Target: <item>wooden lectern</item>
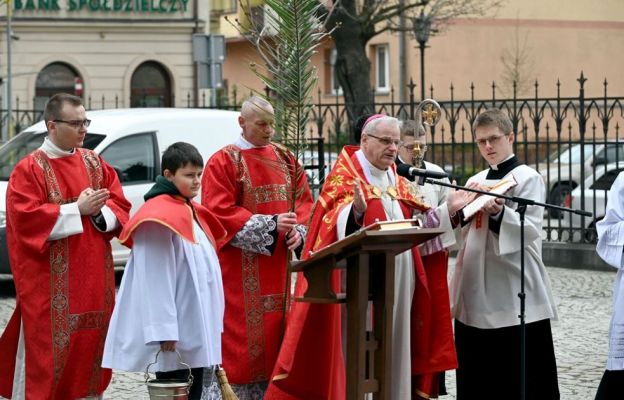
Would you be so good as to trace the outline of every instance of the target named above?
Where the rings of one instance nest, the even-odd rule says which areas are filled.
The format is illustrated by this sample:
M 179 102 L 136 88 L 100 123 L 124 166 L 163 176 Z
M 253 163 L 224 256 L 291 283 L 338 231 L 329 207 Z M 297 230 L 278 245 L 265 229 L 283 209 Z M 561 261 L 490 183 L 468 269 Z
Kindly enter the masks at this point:
M 308 288 L 303 297 L 295 300 L 316 303 L 347 303 L 347 333 L 346 376 L 347 400 L 363 400 L 366 393 L 373 393 L 375 399 L 391 400 L 391 394 L 392 317 L 394 301 L 395 256 L 442 233 L 441 229 L 421 228 L 411 227 L 407 224 L 386 223 L 380 222 L 354 233 L 346 238 L 318 251 L 308 260 L 292 264 L 292 271 L 302 271 L 308 282 Z M 347 268 L 347 287 L 346 294 L 336 294 L 331 287 L 331 273 L 334 268 Z M 366 332 L 366 313 L 369 299 L 373 301 L 374 317 L 372 332 Z

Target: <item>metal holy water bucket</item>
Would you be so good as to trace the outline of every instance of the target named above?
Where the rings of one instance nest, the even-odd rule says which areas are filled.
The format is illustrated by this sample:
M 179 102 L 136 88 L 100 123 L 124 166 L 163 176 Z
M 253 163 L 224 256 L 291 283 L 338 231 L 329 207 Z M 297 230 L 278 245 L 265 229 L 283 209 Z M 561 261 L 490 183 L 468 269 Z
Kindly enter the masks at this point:
M 188 400 L 190 388 L 193 382 L 193 378 L 190 366 L 182 361 L 180 353 L 176 350 L 175 351 L 178 357 L 178 363 L 185 366 L 189 371 L 189 375 L 188 380 L 182 379 L 150 379 L 149 370 L 150 366 L 156 364 L 161 350 L 159 350 L 156 354 L 155 360 L 146 367 L 145 374 L 145 380 L 148 390 L 150 400 Z

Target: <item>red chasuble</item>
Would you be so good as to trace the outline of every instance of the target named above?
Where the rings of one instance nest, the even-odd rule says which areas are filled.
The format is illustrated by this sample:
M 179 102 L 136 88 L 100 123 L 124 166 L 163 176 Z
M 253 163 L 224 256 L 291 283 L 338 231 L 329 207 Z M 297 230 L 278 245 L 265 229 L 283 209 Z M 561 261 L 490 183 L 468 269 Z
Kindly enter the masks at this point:
M 59 215 L 60 205 L 75 202 L 82 190 L 88 187 L 110 189 L 110 198 L 106 204 L 114 213 L 122 226 L 127 220 L 131 205 L 124 197 L 116 172 L 92 151 L 78 148 L 74 155 L 55 159 L 48 158 L 43 151 L 37 150 L 20 161 L 11 175 L 7 193 L 7 237 L 10 260 L 17 294 L 16 309 L 0 340 L 0 396 L 11 397 L 18 338 L 21 318 L 23 324 L 25 344 L 26 399 L 73 399 L 100 394 L 106 389 L 111 377 L 111 370 L 101 368 L 102 354 L 109 321 L 114 304 L 115 288 L 114 272 L 110 241 L 120 231 L 106 233 L 98 232 L 87 215 L 82 217 L 83 233 L 52 241 L 47 239 Z
M 268 256 L 234 247 L 228 243 L 218 253 L 222 271 L 225 299 L 224 332 L 222 336 L 223 365 L 231 383 L 242 384 L 268 380 L 274 366 L 280 344 L 287 265 L 287 252 L 284 235 L 280 234 L 273 254 Z M 309 216 L 312 200 L 305 173 L 293 174 L 294 157 L 273 144 L 268 146 L 243 150 L 235 146 L 228 146 L 218 152 L 208 161 L 202 181 L 202 204 L 218 216 L 227 231 L 226 242 L 230 241 L 254 214 L 273 215 L 288 212 L 293 190 L 296 194 L 296 211 L 298 223 L 304 223 Z
M 345 367 L 342 352 L 340 306 L 296 302 L 293 307 L 283 343 L 270 385 L 265 396 L 267 400 L 297 399 L 306 400 L 321 399 L 340 400 L 345 398 Z M 412 249 L 416 279 L 416 283 L 412 308 L 412 375 L 418 375 L 417 382 L 423 382 L 427 385 L 415 389 L 423 393 L 431 393 L 433 378 L 422 379 L 420 375 L 455 368 L 456 364 L 449 311 L 448 292 L 445 298 L 438 298 L 439 291 L 432 292 L 431 287 L 446 286 L 446 275 L 430 274 L 428 266 L 424 266 L 416 247 Z M 327 178 L 320 197 L 314 207 L 303 257 L 308 258 L 311 251 L 317 251 L 337 240 L 337 220 L 341 210 L 353 200 L 353 189 L 355 181 L 359 181 L 367 202 L 367 210 L 364 216 L 364 226 L 386 218 L 382 203 L 380 189 L 368 183 L 356 155 L 357 146 L 345 146 L 331 172 Z M 388 189 L 388 194 L 398 200 L 405 217 L 411 217 L 411 209 L 425 211 L 429 207 L 419 202 L 411 184 L 405 179 L 396 175 L 394 163 L 391 167 L 395 175 L 396 186 Z M 438 308 L 446 311 L 449 320 L 442 324 L 432 323 L 431 316 Z M 297 281 L 296 296 L 302 296 L 308 286 L 301 274 Z M 338 270 L 333 275 L 335 292 L 340 292 Z M 433 340 L 438 334 L 442 337 L 439 341 Z
M 193 219 L 195 219 L 201 227 L 214 247 L 218 250 L 218 244 L 225 239 L 226 233 L 219 220 L 215 217 L 213 213 L 201 205 L 193 201 L 188 202 L 183 196 L 173 196 L 165 194 L 150 198 L 125 225 L 119 237 L 120 242 L 129 247 L 133 247 L 132 234 L 141 223 L 148 221 L 159 223 L 191 243 L 200 243 L 195 236 L 193 226 Z

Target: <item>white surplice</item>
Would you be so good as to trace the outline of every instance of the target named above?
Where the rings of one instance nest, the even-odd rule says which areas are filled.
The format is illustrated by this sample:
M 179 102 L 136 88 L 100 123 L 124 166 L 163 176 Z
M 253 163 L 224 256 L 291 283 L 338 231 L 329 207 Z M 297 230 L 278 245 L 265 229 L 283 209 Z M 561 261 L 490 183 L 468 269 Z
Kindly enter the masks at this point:
M 443 248 L 448 248 L 456 244 L 456 239 L 446 202 L 450 188 L 426 182 L 422 185 L 419 185 L 418 182 L 412 182 L 418 194 L 422 199 L 423 203 L 431 207 L 439 223 L 437 227 L 445 231 L 439 237 L 441 245 L 441 249 L 432 248 L 424 244 L 419 247 L 422 256 L 430 254 L 430 251 L 440 250 Z M 437 165 L 426 161 L 424 161 L 425 170 L 430 171 L 444 173 L 445 171 Z M 451 183 L 447 177 L 442 179 L 431 179 L 434 181 L 439 181 L 443 183 Z
M 508 200 L 505 204 L 498 234 L 489 229 L 489 216 L 482 212 L 479 226 L 477 214 L 462 228 L 463 246 L 457 257 L 456 267 L 451 282 L 451 304 L 453 316 L 462 323 L 476 328 L 491 329 L 519 325 L 518 315 L 520 310 L 518 293 L 520 289 L 520 240 L 521 236 L 519 214 L 515 211 L 518 205 Z M 526 211 L 524 236 L 525 240 L 525 267 L 526 323 L 547 319 L 557 319 L 556 307 L 552 296 L 550 282 L 541 258 L 541 243 L 543 208 L 536 206 L 529 206 Z M 505 194 L 539 201 L 544 201 L 545 189 L 541 176 L 533 169 L 524 165 L 519 165 L 508 173 L 507 177 L 512 174 L 518 184 Z M 470 178 L 467 183 L 474 182 L 489 186 L 499 183 L 500 179 L 486 179 L 489 170 L 485 170 Z
M 124 272 L 115 308 L 111 320 L 106 341 L 103 360 L 104 367 L 129 371 L 145 371 L 147 364 L 151 363 L 160 347 L 160 341 L 177 341 L 176 347 L 185 363 L 194 368 L 221 364 L 221 335 L 223 331 L 224 297 L 220 266 L 214 247 L 197 223 L 193 221 L 195 236 L 200 243 L 194 244 L 182 238 L 163 225 L 153 222 L 142 222 L 133 234 L 134 246 Z M 167 371 L 185 368 L 178 363 L 175 352 L 160 353 L 157 365 L 151 367 L 149 371 Z
M 606 370 L 624 370 L 624 292 L 623 288 L 624 284 L 623 254 L 624 250 L 624 173 L 620 173 L 610 189 L 605 216 L 596 226 L 598 235 L 597 253 L 605 262 L 618 269 L 614 282 L 613 297 L 613 310 L 609 335 L 609 351 Z

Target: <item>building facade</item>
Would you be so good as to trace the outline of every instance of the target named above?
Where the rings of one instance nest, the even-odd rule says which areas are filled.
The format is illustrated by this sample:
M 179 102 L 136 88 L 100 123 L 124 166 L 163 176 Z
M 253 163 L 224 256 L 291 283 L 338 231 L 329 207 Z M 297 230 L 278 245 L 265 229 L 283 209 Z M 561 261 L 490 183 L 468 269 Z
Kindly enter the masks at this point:
M 607 80 L 611 93 L 624 87 L 624 75 L 620 71 L 624 58 L 624 1 L 614 0 L 589 1 L 585 0 L 505 0 L 501 7 L 477 18 L 455 18 L 440 32 L 430 36 L 425 49 L 425 85 L 428 98 L 433 90 L 433 97 L 442 100 L 450 100 L 452 84 L 454 99 L 469 99 L 473 94 L 478 98 L 492 98 L 492 83 L 496 84 L 497 97 L 512 97 L 512 80 L 517 79 L 517 96 L 522 97 L 534 96 L 536 80 L 542 95 L 557 95 L 557 81 L 562 96 L 578 95 L 578 77 L 582 71 L 588 79 L 586 86 L 587 96 L 601 96 Z M 421 73 L 420 69 L 421 53 L 413 32 L 406 32 L 404 36 L 406 44 L 404 54 L 400 51 L 401 33 L 384 32 L 370 40 L 366 49 L 371 65 L 371 82 L 377 101 L 400 101 L 402 82 L 409 83 L 410 78 L 420 87 Z M 254 50 L 226 20 L 244 19 L 244 13 L 239 9 L 237 0 L 222 0 L 222 11 L 213 10 L 212 30 L 217 30 L 226 35 L 228 56 L 224 69 L 224 77 L 229 90 L 235 87 L 240 91 L 261 90 L 260 81 L 249 73 L 249 62 L 260 62 Z M 333 75 L 333 61 L 335 57 L 332 44 L 329 40 L 316 56 L 315 63 L 319 71 L 319 86 L 321 102 L 331 102 L 340 92 Z M 253 9 L 263 9 L 262 0 L 252 0 Z M 405 69 L 400 67 L 403 54 Z
M 7 10 L 3 9 L 5 24 L 1 34 L 0 70 L 2 75 L 2 108 L 6 107 L 9 69 L 13 108 L 40 109 L 51 94 L 61 91 L 82 96 L 91 108 L 154 106 L 186 106 L 195 104 L 197 96 L 196 73 L 192 57 L 192 34 L 205 32 L 208 9 L 206 2 L 191 0 L 12 0 L 10 54 L 11 62 L 8 66 Z
M 12 40 L 7 41 L 7 8 L 0 9 L 5 22 L 0 31 L 0 88 L 1 108 L 6 108 L 7 88 L 10 80 L 12 108 L 40 109 L 51 93 L 65 91 L 83 96 L 89 108 L 152 106 L 206 106 L 211 95 L 197 87 L 197 68 L 193 62 L 192 37 L 193 33 L 213 33 L 226 35 L 226 55 L 223 71 L 224 84 L 219 103 L 231 105 L 234 91 L 238 102 L 253 90 L 263 90 L 261 82 L 250 70 L 250 63 L 262 63 L 255 50 L 236 29 L 237 20 L 244 24 L 247 17 L 236 0 L 8 0 L 11 7 Z M 577 95 L 580 71 L 589 79 L 585 87 L 589 96 L 601 96 L 606 79 L 611 94 L 624 86 L 624 75 L 619 71 L 624 59 L 624 2 L 620 0 L 602 0 L 598 2 L 582 0 L 505 0 L 501 8 L 477 19 L 456 18 L 441 32 L 429 38 L 425 50 L 425 85 L 427 95 L 440 100 L 448 100 L 452 96 L 456 99 L 491 97 L 494 82 L 497 97 L 511 97 L 513 76 L 516 80 L 519 97 L 531 97 L 538 80 L 541 95 Z M 420 86 L 421 75 L 419 46 L 412 32 L 404 32 L 405 48 L 401 51 L 401 34 L 385 32 L 370 40 L 366 48 L 371 65 L 371 82 L 377 102 L 405 100 L 405 86 L 411 79 Z M 341 93 L 333 74 L 334 51 L 332 41 L 327 40 L 312 60 L 319 70 L 318 96 L 314 102 L 334 102 Z M 259 12 L 265 8 L 263 0 L 249 0 L 249 5 Z M 9 46 L 11 55 L 10 68 L 8 61 Z

